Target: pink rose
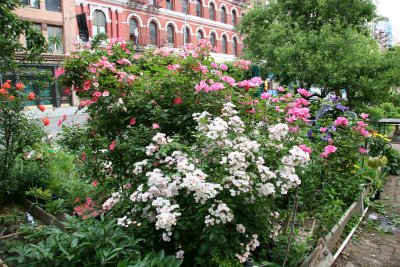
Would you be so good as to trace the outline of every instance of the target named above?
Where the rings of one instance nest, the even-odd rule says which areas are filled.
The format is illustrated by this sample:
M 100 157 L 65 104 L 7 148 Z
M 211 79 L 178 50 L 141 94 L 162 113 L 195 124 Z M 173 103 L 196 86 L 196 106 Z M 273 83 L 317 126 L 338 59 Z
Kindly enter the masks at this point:
M 363 147 L 359 147 L 358 150 L 360 154 L 366 154 L 367 153 L 367 149 Z
M 272 96 L 271 95 L 265 92 L 264 91 L 261 95 L 261 99 L 266 100 L 264 99 L 268 99 Z
M 114 150 L 116 145 L 115 141 L 111 141 L 113 142 L 109 145 L 109 150 L 113 151 Z
M 345 117 L 338 117 L 334 122 L 335 126 L 347 126 L 348 124 L 348 119 Z
M 367 119 L 369 116 L 369 114 L 363 113 L 360 114 L 360 115 L 363 119 Z
M 327 130 L 327 128 L 323 127 L 322 126 L 319 130 L 321 131 L 319 132 L 325 133 Z
M 302 144 L 303 145 L 299 145 L 299 148 L 305 152 L 307 153 L 311 153 L 312 152 L 311 148 L 307 147 L 306 145 Z
M 157 129 L 160 128 L 159 124 L 157 123 L 153 123 L 152 126 L 153 129 Z

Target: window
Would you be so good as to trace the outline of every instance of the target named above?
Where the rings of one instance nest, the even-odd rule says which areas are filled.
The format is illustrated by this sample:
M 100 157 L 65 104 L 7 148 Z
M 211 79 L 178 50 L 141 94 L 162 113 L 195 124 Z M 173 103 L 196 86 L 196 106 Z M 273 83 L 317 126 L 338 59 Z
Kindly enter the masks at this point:
M 222 51 L 220 51 L 224 54 L 227 54 L 227 39 L 225 35 L 222 36 L 222 42 L 221 40 L 222 44 Z
M 236 36 L 234 39 L 233 37 L 233 47 L 232 47 L 234 55 L 237 56 L 238 56 L 238 44 Z
M 182 0 L 182 13 L 184 13 L 188 14 L 189 12 L 188 0 Z
M 166 9 L 169 10 L 173 10 L 172 0 L 166 0 Z
M 22 0 L 22 2 L 21 0 L 22 4 L 29 6 L 33 8 L 35 8 L 39 9 L 40 7 L 40 0 Z
M 202 17 L 202 7 L 201 0 L 197 0 L 196 3 L 196 16 L 201 17 Z
M 213 3 L 210 3 L 209 10 L 209 19 L 211 20 L 215 20 L 215 7 Z
M 190 30 L 187 26 L 184 32 L 184 44 L 186 44 L 190 43 Z
M 235 10 L 233 10 L 232 13 L 232 25 L 235 26 L 236 26 L 237 22 L 237 14 Z
M 131 18 L 129 21 L 130 35 L 130 39 L 131 41 L 135 41 L 134 38 L 134 34 L 135 30 L 138 26 L 138 22 L 135 18 Z
M 221 21 L 222 23 L 226 23 L 226 18 L 227 12 L 226 14 L 226 9 L 225 7 L 221 7 Z
M 174 29 L 172 25 L 168 25 L 167 30 L 167 39 L 169 44 L 174 44 Z
M 61 12 L 61 7 L 60 0 L 46 0 L 45 3 L 46 10 L 49 11 Z
M 93 36 L 94 36 L 100 33 L 106 33 L 106 18 L 105 14 L 101 11 L 99 10 L 95 10 L 93 13 Z
M 200 29 L 197 33 L 197 37 L 196 35 L 197 39 L 197 41 L 202 40 L 200 39 L 204 39 L 204 36 L 202 31 Z
M 52 53 L 63 53 L 63 38 L 62 27 L 52 26 L 47 26 L 47 32 L 48 36 L 49 48 L 50 49 Z
M 158 39 L 157 26 L 155 22 L 151 22 L 150 25 L 149 30 L 150 28 L 150 44 L 153 45 L 157 46 L 158 42 Z
M 32 29 L 37 32 L 41 33 L 42 31 L 42 26 L 41 24 L 33 23 L 32 22 L 31 27 Z M 27 47 L 32 47 L 33 45 L 32 40 L 28 39 L 27 40 L 25 36 L 25 43 Z
M 217 46 L 216 45 L 216 38 L 214 33 L 211 33 L 210 36 L 210 42 L 213 47 Z

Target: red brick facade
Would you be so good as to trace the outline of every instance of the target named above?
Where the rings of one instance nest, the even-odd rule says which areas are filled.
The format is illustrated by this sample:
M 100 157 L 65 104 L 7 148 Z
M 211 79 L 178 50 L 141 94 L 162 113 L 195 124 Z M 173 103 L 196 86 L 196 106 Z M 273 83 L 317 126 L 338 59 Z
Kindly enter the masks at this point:
M 131 32 L 135 28 L 131 26 L 136 23 L 139 31 L 139 45 L 145 46 L 150 44 L 160 47 L 167 46 L 176 48 L 180 48 L 184 43 L 184 34 L 185 24 L 190 34 L 189 42 L 195 43 L 198 37 L 202 37 L 208 39 L 215 37 L 216 54 L 215 56 L 226 59 L 233 59 L 235 55 L 240 55 L 242 46 L 242 39 L 238 34 L 234 25 L 233 19 L 236 13 L 236 24 L 239 22 L 243 15 L 244 2 L 236 0 L 221 1 L 217 0 L 187 0 L 189 7 L 185 15 L 184 0 L 132 0 L 128 1 L 120 0 L 93 0 L 89 1 L 81 0 L 75 0 L 76 14 L 86 13 L 90 38 L 98 31 L 105 31 L 109 38 L 121 37 L 127 40 L 132 39 Z M 226 9 L 226 16 L 225 23 L 222 22 L 223 10 Z M 210 10 L 214 9 L 214 20 L 212 20 L 212 15 Z M 226 51 L 222 51 L 225 43 Z M 102 21 L 105 16 L 105 22 Z

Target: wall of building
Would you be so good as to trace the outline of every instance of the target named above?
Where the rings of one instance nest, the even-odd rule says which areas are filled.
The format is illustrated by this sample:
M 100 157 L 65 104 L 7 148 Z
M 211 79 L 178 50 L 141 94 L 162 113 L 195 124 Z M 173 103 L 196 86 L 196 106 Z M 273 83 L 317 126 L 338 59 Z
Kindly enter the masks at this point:
M 157 26 L 157 46 L 168 46 L 167 37 L 167 26 L 171 24 L 174 29 L 174 47 L 179 49 L 184 43 L 184 30 L 185 26 L 189 28 L 191 42 L 195 43 L 197 39 L 196 36 L 198 31 L 202 31 L 204 38 L 209 39 L 211 34 L 214 33 L 216 38 L 216 57 L 230 59 L 234 58 L 233 43 L 235 39 L 237 42 L 237 54 L 240 55 L 242 47 L 242 38 L 237 34 L 235 26 L 232 23 L 232 11 L 235 11 L 237 15 L 236 19 L 237 23 L 241 20 L 243 13 L 242 6 L 243 2 L 235 1 L 201 0 L 202 6 L 202 17 L 196 16 L 196 0 L 189 0 L 189 8 L 186 15 L 182 9 L 182 1 L 176 1 L 172 0 L 172 10 L 167 9 L 165 0 L 161 1 L 154 0 L 153 4 L 148 4 L 147 0 L 115 1 L 97 0 L 88 1 L 82 0 L 75 0 L 76 8 L 76 14 L 85 13 L 88 21 L 89 35 L 93 38 L 93 14 L 96 10 L 100 10 L 105 14 L 107 23 L 106 29 L 106 33 L 109 38 L 121 37 L 127 40 L 131 39 L 129 25 L 134 18 L 139 26 L 139 44 L 146 47 L 150 42 L 150 37 L 149 26 L 151 22 L 155 22 Z M 222 51 L 222 36 L 225 36 L 227 40 L 227 55 L 220 55 Z M 209 7 L 212 2 L 215 7 L 215 20 L 210 20 Z M 221 23 L 221 7 L 225 7 L 227 12 L 226 23 Z M 78 30 L 76 34 L 78 37 Z
M 18 16 L 35 24 L 41 24 L 41 30 L 45 37 L 48 38 L 48 26 L 53 26 L 62 27 L 62 35 L 63 37 L 61 41 L 63 45 L 63 51 L 54 54 L 63 54 L 69 52 L 73 49 L 72 43 L 76 38 L 76 28 L 75 7 L 74 0 L 60 0 L 61 9 L 60 12 L 54 11 L 50 11 L 46 10 L 46 0 L 39 0 L 39 8 L 36 8 L 28 6 L 15 10 L 15 12 Z M 24 42 L 24 38 L 22 36 L 22 42 Z

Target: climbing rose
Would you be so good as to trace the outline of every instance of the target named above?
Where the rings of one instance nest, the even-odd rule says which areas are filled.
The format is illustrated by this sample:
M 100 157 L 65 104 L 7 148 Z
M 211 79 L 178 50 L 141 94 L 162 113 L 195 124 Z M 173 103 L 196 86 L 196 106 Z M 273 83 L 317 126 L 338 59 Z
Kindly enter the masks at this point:
M 22 90 L 25 86 L 22 82 L 18 82 L 15 86 L 16 90 Z
M 33 100 L 35 98 L 35 94 L 32 92 L 31 91 L 28 95 L 28 99 L 31 100 Z
M 38 105 L 39 110 L 43 112 L 45 111 L 46 107 L 43 105 Z
M 42 121 L 45 126 L 47 126 L 51 123 L 50 122 L 49 118 L 42 118 Z

